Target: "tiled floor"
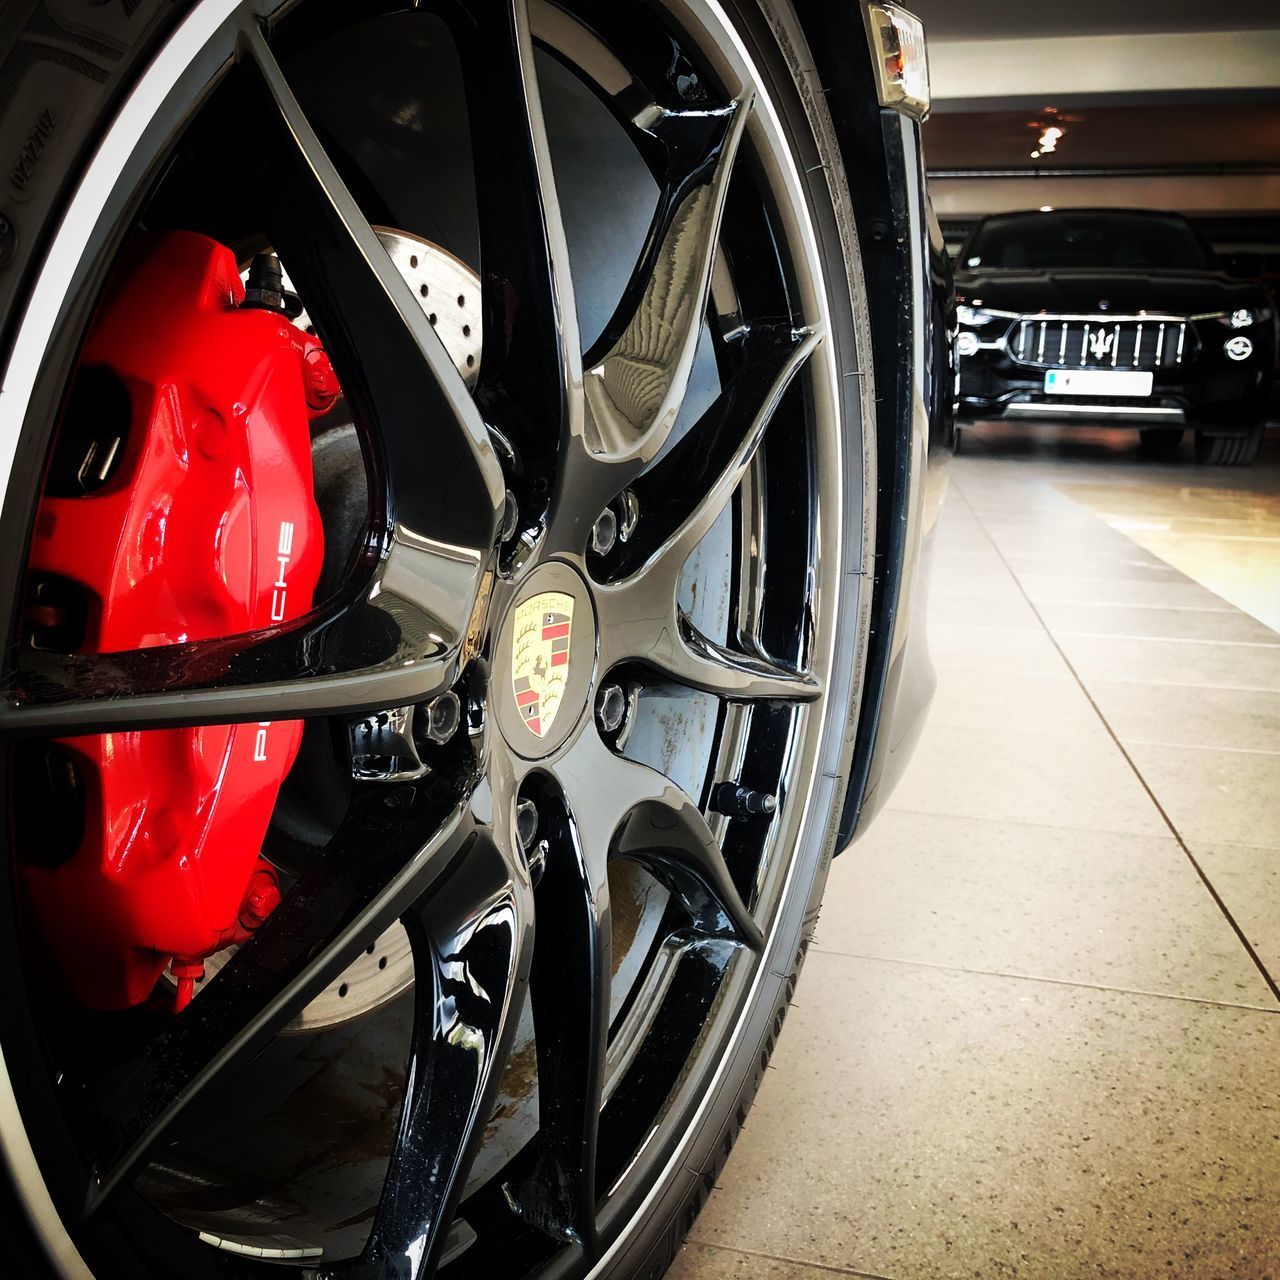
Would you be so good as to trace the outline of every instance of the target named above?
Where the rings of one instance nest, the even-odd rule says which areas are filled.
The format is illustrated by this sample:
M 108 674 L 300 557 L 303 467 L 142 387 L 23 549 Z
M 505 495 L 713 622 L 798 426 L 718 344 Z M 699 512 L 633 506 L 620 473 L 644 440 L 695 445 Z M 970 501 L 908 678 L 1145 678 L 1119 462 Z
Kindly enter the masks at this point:
M 673 1271 L 676 1280 L 822 1280 L 831 1277 L 1182 1277 L 1198 1279 L 1280 1277 L 1280 633 L 1280 470 L 1280 440 L 1247 472 L 1146 464 L 1122 432 L 1030 433 L 984 427 L 966 437 L 938 531 L 930 637 L 940 682 L 930 721 L 909 773 L 869 835 L 834 866 L 819 931 L 770 1073 L 724 1176 Z

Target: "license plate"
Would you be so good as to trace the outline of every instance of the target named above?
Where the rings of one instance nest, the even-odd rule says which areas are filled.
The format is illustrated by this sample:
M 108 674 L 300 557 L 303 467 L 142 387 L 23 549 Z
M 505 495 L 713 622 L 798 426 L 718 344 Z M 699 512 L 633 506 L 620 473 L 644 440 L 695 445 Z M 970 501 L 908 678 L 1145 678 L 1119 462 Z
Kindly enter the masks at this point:
M 1154 377 L 1153 372 L 1086 369 L 1056 369 L 1046 372 L 1044 390 L 1046 394 L 1136 397 L 1149 397 L 1153 390 Z

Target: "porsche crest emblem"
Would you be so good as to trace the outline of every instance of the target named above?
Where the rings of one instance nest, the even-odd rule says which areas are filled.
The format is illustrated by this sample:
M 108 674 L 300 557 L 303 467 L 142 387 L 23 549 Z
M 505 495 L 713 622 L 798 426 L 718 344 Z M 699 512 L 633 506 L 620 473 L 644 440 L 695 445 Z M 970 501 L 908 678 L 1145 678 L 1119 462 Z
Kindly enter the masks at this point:
M 512 671 L 513 693 L 524 724 L 539 739 L 550 731 L 563 699 L 569 670 L 571 633 L 575 601 L 570 594 L 545 591 L 516 606 L 512 645 Z

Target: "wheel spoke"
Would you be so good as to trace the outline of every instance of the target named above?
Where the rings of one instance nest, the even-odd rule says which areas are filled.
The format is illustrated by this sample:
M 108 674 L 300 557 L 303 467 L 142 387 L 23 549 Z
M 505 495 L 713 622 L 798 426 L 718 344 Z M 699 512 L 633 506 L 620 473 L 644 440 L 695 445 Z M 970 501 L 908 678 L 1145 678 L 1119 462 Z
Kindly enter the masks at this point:
M 488 549 L 493 543 L 505 492 L 501 472 L 481 416 L 451 358 L 326 154 L 259 31 L 248 24 L 240 42 L 240 69 L 259 106 L 255 144 L 264 153 L 263 179 L 258 193 L 271 240 L 304 300 L 336 368 L 357 425 L 374 454 L 375 480 L 385 494 L 388 527 L 403 529 L 405 544 Z
M 597 354 L 588 356 L 585 382 L 588 411 L 588 448 L 614 458 L 653 459 L 670 433 L 683 401 L 704 321 L 714 257 L 734 160 L 753 106 L 750 91 L 729 107 L 700 111 L 669 111 L 657 106 L 634 123 L 664 145 L 670 160 L 662 197 L 641 258 Z
M 766 701 L 809 702 L 821 697 L 822 683 L 811 674 L 790 670 L 764 657 L 737 652 L 715 642 L 701 633 L 674 601 L 678 582 L 664 572 L 637 575 L 617 585 L 597 588 L 595 598 L 602 621 L 600 636 L 602 669 L 637 662 L 680 684 L 738 702 Z
M 732 937 L 756 949 L 761 943 L 760 931 L 738 893 L 714 835 L 697 804 L 673 782 L 649 767 L 616 754 L 589 730 L 557 765 L 557 774 L 568 798 L 585 861 L 595 883 L 607 883 L 607 858 L 614 855 L 637 860 L 671 889 L 687 908 L 695 928 L 712 936 Z
M 126 1065 L 84 1080 L 93 1169 L 85 1213 L 94 1214 L 117 1187 L 129 1181 L 181 1114 L 196 1100 L 251 1059 L 370 942 L 428 891 L 438 876 L 478 838 L 469 809 L 456 810 L 440 827 L 440 816 L 419 801 L 406 808 L 388 805 L 389 790 L 372 788 L 358 793 L 343 826 L 315 865 L 303 874 L 286 898 L 183 1013 L 171 1019 L 155 1039 Z
M 742 342 L 738 371 L 714 403 L 672 450 L 631 486 L 643 517 L 630 541 L 618 543 L 613 555 L 598 565 L 612 580 L 638 573 L 664 575 L 674 582 L 697 543 L 706 535 L 736 492 L 758 451 L 778 403 L 820 341 L 818 334 L 783 328 L 763 327 L 749 331 Z
M 550 844 L 546 866 L 536 892 L 539 930 L 535 948 L 531 992 L 538 1066 L 539 1134 L 535 1166 L 528 1176 L 505 1188 L 510 1206 L 524 1220 L 555 1238 L 585 1245 L 590 1253 L 596 1248 L 596 1155 L 610 1005 L 611 923 L 607 876 L 602 859 L 588 859 L 579 834 L 567 812 L 544 818 L 541 834 Z
M 337 714 L 354 716 L 388 707 L 426 701 L 458 680 L 463 635 L 447 636 L 440 622 L 412 608 L 389 591 L 318 620 L 306 619 L 271 632 L 112 654 L 62 654 L 30 650 L 19 653 L 6 681 L 0 716 L 0 736 L 67 736 L 137 729 L 254 722 Z
M 483 349 L 476 397 L 484 411 L 515 443 L 527 468 L 546 466 L 564 436 L 582 433 L 582 358 L 568 256 L 536 76 L 526 0 L 480 0 L 464 5 L 452 2 L 441 9 L 457 41 L 463 74 L 473 150 L 485 163 L 476 166 L 477 204 L 484 299 Z
M 495 840 L 496 827 L 480 833 L 439 892 L 404 919 L 412 941 L 416 976 L 416 1014 L 404 1109 L 376 1219 L 363 1255 L 350 1274 L 363 1280 L 414 1280 L 432 1274 L 456 1205 L 491 1115 L 523 1005 L 533 949 L 533 893 L 517 855 L 499 846 L 510 838 L 509 822 L 502 823 L 508 830 Z

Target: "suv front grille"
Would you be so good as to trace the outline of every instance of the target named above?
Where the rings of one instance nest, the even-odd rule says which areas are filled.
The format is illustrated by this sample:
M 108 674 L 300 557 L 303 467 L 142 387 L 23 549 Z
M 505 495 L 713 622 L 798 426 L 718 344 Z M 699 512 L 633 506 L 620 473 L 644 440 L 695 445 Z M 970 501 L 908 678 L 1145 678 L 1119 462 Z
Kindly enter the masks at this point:
M 1008 352 L 1018 363 L 1045 368 L 1110 368 L 1153 371 L 1178 367 L 1191 358 L 1196 341 L 1194 331 L 1185 319 L 1176 317 L 1152 317 L 1115 319 L 1105 316 L 1083 317 L 1026 316 L 1012 325 L 1007 337 Z

